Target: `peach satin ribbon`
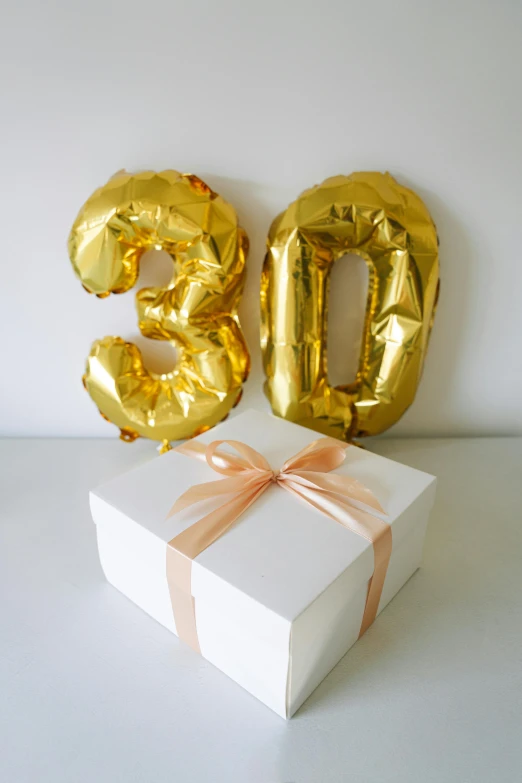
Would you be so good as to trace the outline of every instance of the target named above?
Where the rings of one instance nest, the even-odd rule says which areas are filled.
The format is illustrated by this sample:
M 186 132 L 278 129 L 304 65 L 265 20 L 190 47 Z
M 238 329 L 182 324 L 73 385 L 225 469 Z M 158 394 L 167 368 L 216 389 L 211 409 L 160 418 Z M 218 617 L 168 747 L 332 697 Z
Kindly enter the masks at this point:
M 345 459 L 347 445 L 330 438 L 322 438 L 312 443 L 285 462 L 280 471 L 274 472 L 265 458 L 258 452 L 240 441 L 232 440 L 215 441 L 206 446 L 195 440 L 182 444 L 176 450 L 188 456 L 205 461 L 214 470 L 228 478 L 193 486 L 178 498 L 167 516 L 171 516 L 197 503 L 208 500 L 222 501 L 219 505 L 170 541 L 167 547 L 167 575 L 178 636 L 200 652 L 195 622 L 194 600 L 191 594 L 191 573 L 192 561 L 231 527 L 245 510 L 273 483 L 301 498 L 324 514 L 372 543 L 374 552 L 374 570 L 369 585 L 359 636 L 363 634 L 375 619 L 392 550 L 392 534 L 390 525 L 376 515 L 385 513 L 372 492 L 360 482 L 353 478 L 332 473 Z M 227 444 L 236 450 L 240 456 L 217 450 L 221 444 Z

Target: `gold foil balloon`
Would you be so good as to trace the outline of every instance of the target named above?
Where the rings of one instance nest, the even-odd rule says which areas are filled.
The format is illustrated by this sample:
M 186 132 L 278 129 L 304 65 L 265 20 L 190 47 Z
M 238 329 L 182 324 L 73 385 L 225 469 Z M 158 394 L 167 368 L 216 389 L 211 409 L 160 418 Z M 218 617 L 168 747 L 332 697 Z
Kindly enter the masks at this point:
M 399 185 L 391 175 L 371 172 L 334 177 L 307 191 L 274 220 L 270 230 L 261 286 L 262 333 L 261 338 L 266 376 L 265 390 L 275 414 L 323 433 L 345 440 L 383 432 L 397 421 L 413 401 L 420 378 L 435 310 L 439 285 L 438 243 L 435 226 L 424 204 L 414 192 Z M 357 253 L 369 266 L 369 287 L 361 353 L 355 383 L 333 388 L 327 381 L 327 340 L 329 281 L 333 264 L 346 253 Z
M 145 288 L 137 292 L 136 299 L 140 332 L 147 338 L 173 341 L 179 354 L 174 371 L 162 375 L 147 371 L 138 347 L 117 337 L 108 337 L 93 343 L 83 382 L 103 417 L 120 427 L 122 438 L 129 441 L 141 436 L 164 442 L 191 437 L 222 421 L 238 401 L 249 369 L 249 356 L 237 316 L 237 306 L 243 288 L 248 241 L 245 232 L 239 227 L 235 210 L 197 177 L 172 171 L 136 173 L 120 173 L 92 195 L 81 210 L 71 230 L 68 247 L 72 264 L 85 289 L 101 297 L 128 291 L 136 284 L 141 256 L 149 249 L 163 249 L 173 258 L 173 279 L 167 288 Z

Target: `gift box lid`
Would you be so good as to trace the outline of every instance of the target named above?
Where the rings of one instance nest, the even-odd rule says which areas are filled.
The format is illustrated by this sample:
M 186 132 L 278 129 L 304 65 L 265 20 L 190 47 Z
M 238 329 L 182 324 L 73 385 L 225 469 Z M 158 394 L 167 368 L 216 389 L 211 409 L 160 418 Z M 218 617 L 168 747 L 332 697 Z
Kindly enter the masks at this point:
M 347 567 L 354 570 L 354 584 L 360 585 L 371 577 L 373 570 L 373 548 L 371 543 L 334 521 L 292 494 L 273 484 L 263 494 L 239 519 L 235 525 L 195 559 L 192 574 L 192 592 L 195 597 L 202 590 L 230 588 L 236 589 L 288 621 L 294 621 Z M 220 476 L 205 463 L 171 450 L 97 488 L 90 494 L 167 543 L 205 513 L 205 506 L 194 506 L 171 518 L 166 518 L 175 500 L 192 485 L 217 480 Z M 426 491 L 433 491 L 436 479 L 432 476 L 357 447 L 349 446 L 345 462 L 335 472 L 352 476 L 370 488 L 386 511 L 392 530 L 394 549 L 415 523 L 415 514 L 405 513 Z M 278 469 L 290 457 L 321 436 L 313 431 L 268 414 L 248 409 L 196 438 L 204 444 L 223 439 L 241 440 L 263 454 L 273 468 Z

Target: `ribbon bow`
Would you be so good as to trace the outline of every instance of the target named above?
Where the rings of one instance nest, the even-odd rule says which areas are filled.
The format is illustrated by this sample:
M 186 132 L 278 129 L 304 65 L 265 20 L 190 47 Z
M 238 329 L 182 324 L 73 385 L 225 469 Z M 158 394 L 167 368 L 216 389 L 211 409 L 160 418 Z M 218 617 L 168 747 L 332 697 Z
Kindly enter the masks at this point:
M 235 440 L 217 440 L 206 446 L 194 440 L 182 444 L 176 450 L 188 456 L 205 461 L 214 470 L 228 478 L 192 486 L 178 498 L 167 516 L 171 516 L 195 504 L 211 499 L 224 501 L 168 543 L 170 548 L 191 561 L 228 530 L 245 510 L 273 483 L 296 495 L 330 518 L 372 542 L 374 553 L 374 571 L 370 581 L 359 637 L 363 634 L 375 618 L 391 553 L 392 538 L 390 525 L 379 517 L 386 514 L 375 496 L 367 487 L 352 477 L 329 473 L 342 464 L 346 456 L 347 445 L 330 438 L 322 438 L 313 442 L 286 461 L 279 471 L 273 471 L 264 456 L 243 442 Z M 238 451 L 238 455 L 217 450 L 224 443 Z

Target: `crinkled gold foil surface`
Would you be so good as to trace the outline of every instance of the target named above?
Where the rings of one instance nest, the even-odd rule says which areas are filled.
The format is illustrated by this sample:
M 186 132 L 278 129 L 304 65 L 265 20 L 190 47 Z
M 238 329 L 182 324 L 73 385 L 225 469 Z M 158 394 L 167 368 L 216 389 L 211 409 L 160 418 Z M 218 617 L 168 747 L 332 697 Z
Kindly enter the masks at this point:
M 274 220 L 270 230 L 261 286 L 262 333 L 261 339 L 266 377 L 265 390 L 275 414 L 325 434 L 345 440 L 381 433 L 395 423 L 413 402 L 421 375 L 435 310 L 439 285 L 438 241 L 435 226 L 422 200 L 412 191 L 402 186 L 389 174 L 370 172 L 334 177 L 307 191 Z M 329 281 L 333 264 L 347 253 L 357 253 L 369 266 L 369 287 L 361 352 L 355 383 L 334 387 L 328 383 L 327 340 Z
M 120 427 L 122 438 L 130 441 L 139 436 L 164 441 L 191 437 L 223 420 L 238 401 L 249 369 L 249 356 L 237 315 L 237 308 L 243 287 L 248 240 L 245 233 L 239 226 L 235 209 L 197 177 L 172 171 L 148 172 L 136 174 L 120 173 L 93 194 L 82 208 L 71 230 L 68 246 L 72 264 L 85 289 L 100 297 L 127 292 L 137 281 L 141 256 L 149 249 L 164 249 L 173 259 L 173 278 L 166 288 L 147 287 L 137 292 L 136 301 L 140 332 L 147 338 L 173 341 L 179 354 L 173 372 L 162 374 L 147 371 L 138 347 L 114 335 L 94 342 L 87 363 L 84 384 L 103 417 Z

